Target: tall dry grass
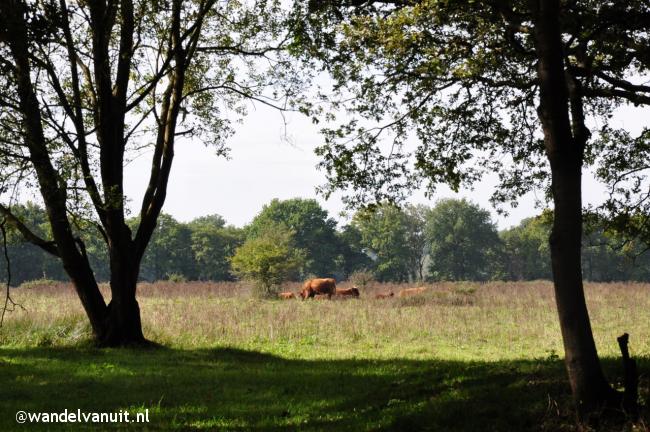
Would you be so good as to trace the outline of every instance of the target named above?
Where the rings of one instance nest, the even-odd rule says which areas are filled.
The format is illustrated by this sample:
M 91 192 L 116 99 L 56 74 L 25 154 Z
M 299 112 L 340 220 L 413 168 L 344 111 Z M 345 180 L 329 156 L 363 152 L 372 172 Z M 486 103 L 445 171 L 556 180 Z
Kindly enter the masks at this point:
M 259 300 L 251 298 L 251 286 L 245 283 L 171 282 L 144 283 L 139 285 L 139 297 L 145 334 L 154 341 L 170 346 L 187 349 L 230 346 L 304 358 L 332 358 L 351 357 L 384 358 L 392 357 L 491 360 L 555 357 L 563 352 L 552 286 L 548 281 L 475 283 L 469 282 L 426 284 L 427 289 L 421 296 L 383 300 L 374 300 L 375 293 L 399 290 L 416 285 L 375 283 L 364 288 L 361 298 L 335 301 Z M 89 339 L 89 329 L 77 296 L 70 284 L 43 284 L 12 290 L 12 297 L 27 308 L 8 313 L 0 333 L 0 346 L 74 345 Z M 588 284 L 586 291 L 595 336 L 601 356 L 618 356 L 616 337 L 623 332 L 631 333 L 631 348 L 634 355 L 650 356 L 650 322 L 647 318 L 650 307 L 650 285 L 632 283 Z M 286 285 L 285 290 L 297 291 L 298 283 Z M 101 286 L 107 296 L 109 287 Z

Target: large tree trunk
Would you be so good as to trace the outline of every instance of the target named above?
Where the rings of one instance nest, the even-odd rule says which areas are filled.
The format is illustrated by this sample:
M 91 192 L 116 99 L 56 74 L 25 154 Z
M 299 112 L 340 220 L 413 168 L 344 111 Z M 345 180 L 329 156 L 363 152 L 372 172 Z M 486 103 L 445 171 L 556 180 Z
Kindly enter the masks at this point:
M 124 346 L 143 345 L 147 343 L 142 330 L 139 305 L 136 299 L 136 292 L 137 276 L 135 278 L 125 273 L 112 277 L 111 284 L 112 299 L 108 306 L 108 312 L 106 318 L 105 333 L 99 342 L 101 346 Z
M 105 319 L 108 310 L 104 299 L 100 291 L 87 259 L 84 255 L 70 258 L 62 258 L 63 265 L 66 272 L 70 277 L 73 284 L 91 324 L 94 336 L 97 340 L 103 337 L 105 333 Z
M 581 172 L 586 135 L 582 124 L 572 127 L 571 120 L 582 122 L 581 105 L 577 107 L 570 103 L 564 64 L 563 47 L 560 31 L 558 0 L 539 0 L 535 37 L 538 56 L 538 75 L 540 86 L 540 105 L 538 113 L 543 126 L 546 150 L 551 167 L 554 208 L 554 219 L 550 241 L 551 258 L 556 300 L 565 352 L 565 362 L 579 417 L 583 420 L 591 413 L 611 404 L 617 394 L 609 385 L 602 371 L 593 337 L 583 289 L 581 262 L 582 215 L 581 192 Z M 572 118 L 569 114 L 570 105 Z
M 565 352 L 565 360 L 569 379 L 579 415 L 582 417 L 611 403 L 615 394 L 605 378 L 601 368 L 592 332 L 583 289 L 580 254 L 582 225 L 581 209 L 581 181 L 580 166 L 567 160 L 561 161 L 561 152 L 551 157 L 554 206 L 554 219 L 550 242 L 551 257 L 556 299 Z
M 120 5 L 119 21 L 120 25 L 120 56 L 116 62 L 114 82 L 109 49 L 112 28 L 118 21 L 118 16 L 110 13 L 111 6 L 101 2 L 90 3 L 89 8 L 93 29 L 92 36 L 93 58 L 97 105 L 96 132 L 100 150 L 100 170 L 104 194 L 103 220 L 108 242 L 111 278 L 110 282 L 111 298 L 105 320 L 105 332 L 99 340 L 100 345 L 111 346 L 141 345 L 146 342 L 142 330 L 139 305 L 136 299 L 136 289 L 139 271 L 140 256 L 136 250 L 131 231 L 125 222 L 124 195 L 124 157 L 126 148 L 125 123 L 129 77 L 132 60 L 134 21 L 132 1 L 122 1 Z
M 112 299 L 108 306 L 108 312 L 106 317 L 105 332 L 99 343 L 104 346 L 123 346 L 142 345 L 147 343 L 142 330 L 139 305 L 136 299 L 136 292 L 141 255 L 136 251 L 129 227 L 125 225 L 109 240 L 109 251 L 111 278 L 110 282 Z

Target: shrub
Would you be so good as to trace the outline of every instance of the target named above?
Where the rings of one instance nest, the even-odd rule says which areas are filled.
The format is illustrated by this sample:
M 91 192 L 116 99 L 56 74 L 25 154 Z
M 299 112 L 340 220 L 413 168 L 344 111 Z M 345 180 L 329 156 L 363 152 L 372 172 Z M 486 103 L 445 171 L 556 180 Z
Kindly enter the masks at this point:
M 257 297 L 274 297 L 277 293 L 281 283 L 291 278 L 305 264 L 305 250 L 295 248 L 293 240 L 294 232 L 280 224 L 271 224 L 255 238 L 250 238 L 241 246 L 237 248 L 234 255 L 231 259 L 233 273 L 239 277 L 254 283 L 253 294 Z

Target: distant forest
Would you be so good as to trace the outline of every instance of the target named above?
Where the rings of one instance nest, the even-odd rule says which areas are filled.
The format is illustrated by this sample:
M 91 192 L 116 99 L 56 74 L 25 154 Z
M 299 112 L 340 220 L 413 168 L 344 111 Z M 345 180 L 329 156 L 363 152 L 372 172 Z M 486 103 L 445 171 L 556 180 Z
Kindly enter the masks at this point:
M 140 279 L 144 281 L 168 280 L 187 281 L 197 280 L 230 281 L 236 279 L 231 260 L 240 247 L 270 233 L 285 230 L 293 248 L 301 250 L 299 267 L 290 278 L 297 280 L 312 276 L 332 276 L 343 281 L 355 273 L 380 281 L 493 280 L 521 280 L 552 279 L 548 239 L 552 217 L 549 211 L 523 220 L 516 226 L 499 232 L 488 211 L 467 200 L 445 199 L 430 207 L 421 205 L 398 208 L 389 204 L 357 211 L 346 226 L 339 226 L 315 200 L 307 199 L 275 200 L 266 205 L 248 226 L 241 228 L 230 225 L 219 215 L 202 216 L 184 224 L 163 213 L 142 262 Z M 583 239 L 583 276 L 589 281 L 650 281 L 650 258 L 645 251 L 648 245 L 626 240 L 594 223 Z M 10 260 L 12 286 L 38 279 L 68 280 L 60 261 L 37 247 L 24 241 L 20 233 L 7 226 L 7 249 Z M 91 221 L 78 220 L 75 227 L 99 281 L 108 281 L 110 274 L 105 242 Z M 45 238 L 51 237 L 45 211 L 32 202 L 12 208 L 34 231 Z M 6 264 L 0 265 L 0 277 L 6 281 Z M 129 219 L 129 226 L 136 228 L 138 219 Z

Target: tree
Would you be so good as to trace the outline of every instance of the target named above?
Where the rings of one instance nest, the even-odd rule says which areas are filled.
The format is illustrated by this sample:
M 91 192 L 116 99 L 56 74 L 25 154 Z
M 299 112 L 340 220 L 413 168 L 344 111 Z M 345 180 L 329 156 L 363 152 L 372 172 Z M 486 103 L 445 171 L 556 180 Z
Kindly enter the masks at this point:
M 363 241 L 361 232 L 354 225 L 350 224 L 343 227 L 337 234 L 338 241 L 340 245 L 340 254 L 338 258 L 336 267 L 341 274 L 341 279 L 348 279 L 350 275 L 355 272 L 369 269 L 372 265 L 372 261 L 368 255 L 364 252 Z
M 226 227 L 226 220 L 221 216 L 217 214 L 210 214 L 212 215 L 201 216 L 194 219 L 190 222 L 190 226 L 203 226 L 216 228 L 218 229 Z
M 279 54 L 287 30 L 278 1 L 222 2 L 210 0 L 154 2 L 127 0 L 96 0 L 85 2 L 8 0 L 0 3 L 0 109 L 0 156 L 3 162 L 0 177 L 3 191 L 33 186 L 41 192 L 51 229 L 52 239 L 39 236 L 6 205 L 0 205 L 0 212 L 31 242 L 60 259 L 77 292 L 98 342 L 103 345 L 145 344 L 136 294 L 140 265 L 165 200 L 176 139 L 198 138 L 214 145 L 218 154 L 227 152 L 224 142 L 231 132 L 228 119 L 243 113 L 244 102 L 253 100 L 282 109 L 291 108 L 284 98 L 298 82 L 291 79 Z M 139 209 L 137 229 L 127 225 L 123 167 L 134 154 L 147 148 L 152 149 L 151 172 Z M 82 237 L 76 236 L 74 226 L 84 221 L 94 225 L 106 243 L 110 269 L 111 301 L 107 304 L 98 287 Z M 277 96 L 264 94 L 273 85 Z
M 415 213 L 410 214 L 395 206 L 388 204 L 383 204 L 359 211 L 354 215 L 352 224 L 361 234 L 361 244 L 373 260 L 373 270 L 379 281 L 401 281 L 416 280 L 421 274 L 423 258 L 425 254 L 423 243 L 420 239 L 424 237 L 421 229 L 423 224 L 414 221 Z
M 426 237 L 428 241 L 430 250 L 430 259 L 429 274 L 436 280 L 486 280 L 490 278 L 495 266 L 500 260 L 498 256 L 501 244 L 497 231 L 488 211 L 482 209 L 477 205 L 464 200 L 445 199 L 438 202 L 429 213 L 426 222 Z
M 192 232 L 188 226 L 175 220 L 171 215 L 161 213 L 158 218 L 157 224 L 147 249 L 142 259 L 140 274 L 141 279 L 152 281 L 169 279 L 170 275 L 182 275 L 187 279 L 196 279 L 196 268 L 193 256 Z
M 335 80 L 334 107 L 344 107 L 350 121 L 326 133 L 326 143 L 318 150 L 329 178 L 326 194 L 343 187 L 352 190 L 350 202 L 397 199 L 423 183 L 432 194 L 437 184 L 446 183 L 454 189 L 477 182 L 486 172 L 499 173 L 500 186 L 492 198 L 496 202 L 512 201 L 533 188 L 547 189 L 555 208 L 550 243 L 553 279 L 568 375 L 579 416 L 584 419 L 605 405 L 618 405 L 622 398 L 608 383 L 602 371 L 592 333 L 583 289 L 581 264 L 582 208 L 581 178 L 583 166 L 599 160 L 610 161 L 599 175 L 612 186 L 614 198 L 607 203 L 606 210 L 625 212 L 634 201 L 648 209 L 643 178 L 634 175 L 647 167 L 648 132 L 635 138 L 605 130 L 599 137 L 587 124 L 608 124 L 611 112 L 621 104 L 650 105 L 650 87 L 642 83 L 650 65 L 650 6 L 645 0 L 626 2 L 541 0 L 532 1 L 330 0 L 295 4 L 302 28 L 296 40 L 308 62 L 322 61 Z M 625 137 L 615 145 L 608 145 L 607 136 Z M 420 142 L 412 151 L 406 146 L 414 137 Z M 636 402 L 625 399 L 628 409 L 634 411 Z M 381 138 L 391 138 L 387 146 Z
M 269 204 L 264 206 L 262 210 L 253 220 L 247 228 L 249 238 L 253 238 L 265 231 L 267 226 L 275 224 L 283 224 L 290 230 L 294 232 L 294 238 L 295 246 L 306 251 L 306 257 L 305 266 L 300 276 L 315 275 L 321 277 L 332 276 L 336 266 L 335 261 L 339 253 L 340 246 L 336 234 L 336 221 L 328 216 L 327 212 L 320 206 L 316 200 L 296 198 L 282 201 L 274 198 Z
M 650 257 L 645 253 L 648 246 L 640 238 L 630 239 L 624 234 L 612 229 L 611 224 L 595 214 L 588 214 L 589 221 L 583 236 L 582 255 L 583 276 L 586 280 L 598 282 L 625 281 L 648 281 L 647 262 Z M 500 236 L 504 245 L 506 274 L 508 279 L 518 280 L 547 279 L 551 278 L 550 257 L 548 238 L 551 229 L 552 217 L 550 210 L 546 210 L 538 217 L 523 219 L 518 226 L 502 231 Z
M 276 292 L 278 287 L 285 281 L 295 277 L 296 272 L 305 264 L 306 251 L 295 247 L 294 233 L 283 225 L 275 223 L 269 225 L 254 237 L 250 238 L 241 246 L 237 248 L 231 262 L 233 271 L 238 277 L 253 281 L 257 284 L 258 292 L 261 296 L 270 297 Z
M 551 279 L 550 256 L 548 241 L 550 232 L 551 214 L 543 214 L 539 216 L 522 220 L 519 225 L 511 228 L 500 233 L 501 240 L 504 244 L 505 258 L 505 270 L 508 278 L 512 280 Z
M 426 222 L 431 210 L 429 207 L 422 205 L 408 205 L 404 208 L 406 229 L 408 249 L 408 258 L 412 274 L 412 280 L 424 281 L 424 273 L 425 261 L 429 253 L 429 247 L 426 234 Z
M 628 280 L 647 281 L 649 276 L 647 263 L 650 258 L 647 252 L 649 246 L 646 233 L 642 237 L 630 236 L 629 230 L 634 228 L 629 226 L 621 230 L 616 227 L 616 223 L 602 218 L 600 214 L 587 214 L 587 220 L 583 243 L 583 266 L 585 278 L 592 281 L 615 281 Z
M 191 245 L 196 275 L 199 280 L 216 280 L 221 281 L 234 279 L 230 270 L 230 258 L 234 255 L 236 248 L 244 242 L 244 230 L 229 226 L 225 226 L 225 220 L 217 215 L 213 215 L 195 219 L 188 224 L 191 231 Z

